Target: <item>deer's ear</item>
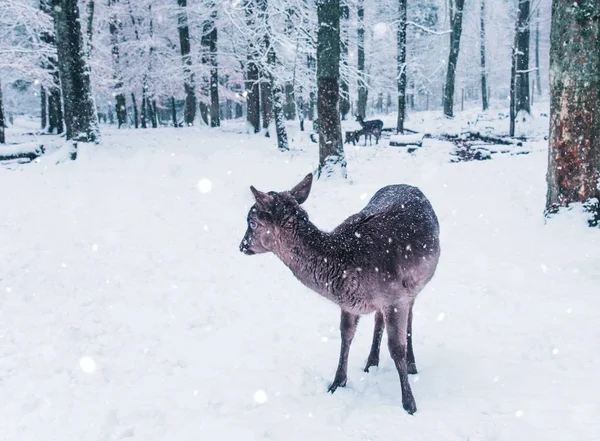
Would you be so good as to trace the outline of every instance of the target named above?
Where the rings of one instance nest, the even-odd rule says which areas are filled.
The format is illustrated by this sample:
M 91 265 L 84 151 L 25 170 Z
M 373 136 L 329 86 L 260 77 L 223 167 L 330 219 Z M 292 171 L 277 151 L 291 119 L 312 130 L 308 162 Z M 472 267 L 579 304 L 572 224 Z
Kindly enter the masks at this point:
M 268 211 L 270 205 L 273 200 L 272 196 L 266 193 L 257 190 L 254 186 L 250 186 L 250 190 L 251 190 L 255 198 L 257 204 L 259 208 L 263 211 Z
M 303 204 L 307 199 L 311 189 L 312 184 L 313 176 L 312 174 L 308 174 L 302 181 L 293 188 L 290 192 L 299 204 Z

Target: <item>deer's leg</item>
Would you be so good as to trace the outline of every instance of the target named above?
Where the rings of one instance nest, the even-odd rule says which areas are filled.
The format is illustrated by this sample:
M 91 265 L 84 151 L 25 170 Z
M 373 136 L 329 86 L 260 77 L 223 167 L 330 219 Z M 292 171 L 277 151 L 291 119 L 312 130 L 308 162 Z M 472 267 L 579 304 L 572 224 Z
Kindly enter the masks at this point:
M 408 319 L 410 308 L 410 304 L 400 303 L 396 305 L 388 307 L 384 310 L 384 316 L 388 337 L 388 345 L 391 356 L 395 363 L 399 374 L 401 386 L 403 407 L 410 415 L 416 412 L 416 404 L 412 393 L 408 378 L 407 349 L 407 333 Z
M 356 330 L 359 318 L 359 316 L 346 312 L 342 310 L 340 323 L 341 339 L 341 347 L 339 361 L 335 377 L 333 382 L 327 390 L 333 394 L 338 387 L 345 387 L 347 380 L 347 370 L 348 358 L 350 346 Z
M 375 322 L 372 345 L 370 352 L 364 372 L 368 372 L 370 367 L 374 366 L 377 367 L 379 363 L 380 347 L 382 337 L 385 325 L 383 314 L 381 311 L 377 311 L 375 315 Z
M 413 305 L 411 305 L 409 312 L 407 328 L 407 346 L 408 350 L 407 354 L 408 372 L 410 374 L 418 374 L 413 348 L 412 339 L 412 331 L 413 309 Z

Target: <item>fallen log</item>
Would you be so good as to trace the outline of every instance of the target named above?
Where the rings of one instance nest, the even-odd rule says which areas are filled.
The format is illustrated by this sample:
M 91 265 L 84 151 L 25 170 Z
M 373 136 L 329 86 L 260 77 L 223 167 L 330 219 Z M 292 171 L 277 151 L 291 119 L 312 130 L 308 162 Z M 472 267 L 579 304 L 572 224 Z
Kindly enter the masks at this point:
M 36 142 L 30 142 L 19 144 L 9 145 L 0 147 L 0 161 L 6 161 L 18 159 L 28 159 L 32 161 L 45 153 L 44 146 Z

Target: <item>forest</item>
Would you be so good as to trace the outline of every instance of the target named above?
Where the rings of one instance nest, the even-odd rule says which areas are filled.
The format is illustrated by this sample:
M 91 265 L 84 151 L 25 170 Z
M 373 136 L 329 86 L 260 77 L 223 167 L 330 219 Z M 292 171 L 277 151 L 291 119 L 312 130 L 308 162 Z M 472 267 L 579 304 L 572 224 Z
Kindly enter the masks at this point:
M 592 440 L 597 435 L 597 394 L 593 386 L 600 363 L 596 317 L 600 267 L 600 1 L 585 0 L 0 0 L 0 299 L 0 439 L 99 439 L 180 440 L 194 437 L 229 440 L 383 440 L 404 436 L 412 440 Z

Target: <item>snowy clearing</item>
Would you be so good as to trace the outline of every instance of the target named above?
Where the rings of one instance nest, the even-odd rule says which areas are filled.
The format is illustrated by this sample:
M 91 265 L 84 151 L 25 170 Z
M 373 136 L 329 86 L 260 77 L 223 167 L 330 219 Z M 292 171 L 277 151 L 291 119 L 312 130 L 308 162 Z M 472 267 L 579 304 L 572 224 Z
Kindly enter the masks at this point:
M 292 132 L 292 152 L 278 153 L 272 139 L 239 134 L 225 128 L 222 132 L 203 128 L 120 131 L 104 129 L 101 147 L 81 147 L 77 161 L 60 164 L 42 156 L 39 163 L 0 168 L 2 218 L 0 226 L 0 439 L 12 440 L 313 440 L 547 440 L 594 440 L 600 432 L 597 372 L 600 368 L 598 312 L 600 234 L 574 212 L 544 223 L 546 141 L 525 144 L 533 153 L 523 156 L 496 155 L 492 160 L 450 164 L 450 144 L 428 138 L 413 155 L 399 148 L 346 146 L 351 182 L 316 182 L 305 207 L 318 227 L 330 229 L 364 206 L 376 189 L 395 182 L 419 186 L 431 201 L 440 219 L 442 254 L 437 273 L 415 304 L 414 341 L 419 374 L 410 378 L 419 412 L 410 417 L 401 407 L 399 378 L 383 342 L 381 367 L 362 372 L 371 342 L 373 315 L 362 319 L 350 353 L 347 387 L 328 395 L 339 354 L 339 309 L 306 288 L 273 255 L 245 256 L 237 249 L 246 227 L 245 218 L 252 201 L 249 184 L 263 190 L 288 190 L 316 166 L 317 145 Z

